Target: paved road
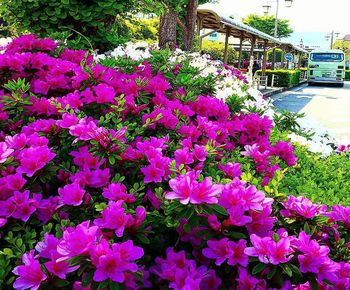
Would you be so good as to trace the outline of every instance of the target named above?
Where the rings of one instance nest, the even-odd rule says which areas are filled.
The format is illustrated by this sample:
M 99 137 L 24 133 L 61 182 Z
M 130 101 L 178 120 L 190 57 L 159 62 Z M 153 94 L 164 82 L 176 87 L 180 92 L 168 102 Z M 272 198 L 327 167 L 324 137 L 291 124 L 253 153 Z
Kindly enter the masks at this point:
M 306 117 L 317 122 L 331 133 L 331 134 L 340 139 L 346 139 L 350 140 L 350 82 L 346 82 L 344 87 L 342 88 L 327 85 L 313 86 L 303 85 L 292 90 L 272 96 L 275 105 L 279 110 L 283 109 L 295 112 L 302 112 L 306 114 Z

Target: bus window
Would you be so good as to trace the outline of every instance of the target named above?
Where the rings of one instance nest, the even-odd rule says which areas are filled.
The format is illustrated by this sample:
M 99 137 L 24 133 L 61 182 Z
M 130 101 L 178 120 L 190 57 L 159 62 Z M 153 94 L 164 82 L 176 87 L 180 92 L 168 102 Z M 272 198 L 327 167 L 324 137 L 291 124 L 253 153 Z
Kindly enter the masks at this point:
M 311 53 L 310 59 L 312 60 L 310 61 L 321 62 L 336 62 L 343 61 L 344 59 L 344 55 L 340 53 Z

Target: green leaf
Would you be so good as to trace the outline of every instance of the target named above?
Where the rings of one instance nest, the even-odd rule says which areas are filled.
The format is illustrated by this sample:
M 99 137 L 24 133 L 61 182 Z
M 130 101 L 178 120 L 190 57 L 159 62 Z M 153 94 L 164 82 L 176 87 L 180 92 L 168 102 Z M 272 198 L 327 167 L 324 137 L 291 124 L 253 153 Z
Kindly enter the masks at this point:
M 95 273 L 91 272 L 89 273 L 88 273 L 82 283 L 82 287 L 85 288 L 87 288 L 90 283 L 91 282 L 93 278 L 93 274 Z
M 307 222 L 305 222 L 304 227 L 304 229 L 305 233 L 309 235 L 311 232 L 309 225 Z
M 263 271 L 266 267 L 266 265 L 262 263 L 260 263 L 255 266 L 254 267 L 252 270 L 252 274 L 255 275 Z
M 68 286 L 70 283 L 70 281 L 64 280 L 55 280 L 53 284 L 55 286 L 59 288 L 62 288 Z
M 292 269 L 290 268 L 288 264 L 280 264 L 280 266 L 285 273 L 290 277 L 294 276 L 293 275 Z
M 216 204 L 212 204 L 214 205 L 210 205 L 210 208 L 217 212 L 218 213 L 224 216 L 228 216 L 227 210 L 224 208 Z
M 110 155 L 108 159 L 110 164 L 113 165 L 115 164 L 115 157 L 112 155 Z
M 276 273 L 277 272 L 277 268 L 275 267 L 268 273 L 267 277 L 268 279 L 272 279 Z

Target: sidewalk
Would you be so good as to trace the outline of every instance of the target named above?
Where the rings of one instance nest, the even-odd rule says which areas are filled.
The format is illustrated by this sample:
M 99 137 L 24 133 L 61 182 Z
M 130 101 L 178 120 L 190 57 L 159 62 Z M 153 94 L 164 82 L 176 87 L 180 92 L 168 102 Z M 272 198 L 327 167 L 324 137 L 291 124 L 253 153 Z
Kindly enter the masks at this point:
M 287 91 L 304 84 L 308 81 L 305 80 L 303 81 L 302 81 L 298 84 L 294 86 L 290 87 L 267 87 L 267 89 L 261 89 L 260 87 L 260 92 L 262 93 L 265 98 L 270 97 L 277 94 Z

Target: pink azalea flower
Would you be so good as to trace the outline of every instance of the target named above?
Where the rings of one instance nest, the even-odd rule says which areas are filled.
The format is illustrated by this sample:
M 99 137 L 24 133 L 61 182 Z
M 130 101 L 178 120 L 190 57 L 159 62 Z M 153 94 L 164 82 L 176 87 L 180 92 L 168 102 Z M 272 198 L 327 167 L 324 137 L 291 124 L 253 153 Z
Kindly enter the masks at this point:
M 100 235 L 99 228 L 96 226 L 89 226 L 89 221 L 86 221 L 78 225 L 77 225 L 75 229 L 71 228 L 66 229 L 63 233 L 63 236 L 57 247 L 57 252 L 63 257 L 58 259 L 58 261 L 65 260 L 75 256 L 84 255 L 88 254 L 88 249 L 91 244 L 95 243 Z
M 261 262 L 267 264 L 269 263 L 268 257 L 270 248 L 271 241 L 271 237 L 267 237 L 261 238 L 254 234 L 250 236 L 251 244 L 252 242 L 253 247 L 247 247 L 244 251 L 245 255 L 251 256 L 258 257 Z
M 95 224 L 101 227 L 102 228 L 106 228 L 115 230 L 117 237 L 122 237 L 126 226 L 128 222 L 132 217 L 130 214 L 126 214 L 125 209 L 121 206 L 123 205 L 123 201 L 121 199 L 120 201 L 114 202 L 113 201 L 109 202 L 108 207 L 102 211 L 102 218 L 98 219 L 95 220 Z
M 117 182 L 119 183 L 112 183 L 107 187 L 103 189 L 103 191 L 102 195 L 106 198 L 113 201 L 123 200 L 127 203 L 132 203 L 136 201 L 136 199 L 133 194 L 127 194 L 127 189 L 125 185 L 121 183 Z
M 317 215 L 323 214 L 326 210 L 328 208 L 324 205 L 314 204 L 308 199 L 302 196 L 295 197 L 292 195 L 288 196 L 288 197 L 286 202 L 282 203 L 285 208 L 284 210 L 281 210 L 281 214 L 286 217 L 296 216 L 296 215 L 304 217 L 310 219 L 314 218 Z
M 178 149 L 174 152 L 175 156 L 175 158 L 177 166 L 181 165 L 179 164 L 184 164 L 184 165 L 193 163 L 194 161 L 192 154 L 189 150 L 188 148 L 181 148 L 183 149 Z
M 115 99 L 116 94 L 114 91 L 113 87 L 111 87 L 107 85 L 102 83 L 94 87 L 93 88 L 96 95 L 96 97 L 97 103 L 101 104 L 106 103 L 111 103 L 115 102 L 114 97 Z
M 99 282 L 103 281 L 107 279 L 111 279 L 112 281 L 122 283 L 125 279 L 125 272 L 129 271 L 131 272 L 135 272 L 138 270 L 138 266 L 133 261 L 138 259 L 142 257 L 144 253 L 142 248 L 134 246 L 132 240 L 129 240 L 121 244 L 116 243 L 112 245 L 112 251 L 108 251 L 105 255 L 101 255 L 98 260 L 96 267 L 96 270 L 93 277 L 94 281 Z
M 22 177 L 22 174 L 18 173 L 17 173 L 13 175 L 7 175 L 4 179 L 4 181 L 8 190 L 14 191 L 18 191 L 21 190 L 27 181 L 27 180 Z
M 208 154 L 208 153 L 205 146 L 200 146 L 196 144 L 194 146 L 193 153 L 193 157 L 197 160 L 203 162 L 205 161 Z
M 232 253 L 229 258 L 227 263 L 232 266 L 240 264 L 242 267 L 246 267 L 248 264 L 248 257 L 244 252 L 244 251 L 246 248 L 246 240 L 242 239 L 237 242 L 238 243 L 232 242 L 233 241 L 228 242 L 228 247 L 229 249 Z
M 233 254 L 232 249 L 228 246 L 228 242 L 229 242 L 228 238 L 224 238 L 218 241 L 212 240 L 208 240 L 207 242 L 208 248 L 203 248 L 202 252 L 204 256 L 211 259 L 215 259 L 215 264 L 219 266 L 225 262 L 225 260 L 230 258 Z
M 0 164 L 5 162 L 10 155 L 14 152 L 14 149 L 8 147 L 8 145 L 4 142 L 0 142 Z
M 218 201 L 217 197 L 221 194 L 223 186 L 221 185 L 213 185 L 211 179 L 207 177 L 205 178 L 204 178 L 203 182 L 198 183 L 195 187 L 191 195 L 190 199 L 190 203 L 195 204 L 199 204 L 203 203 L 210 204 L 214 204 L 218 203 Z
M 78 206 L 82 204 L 84 193 L 85 195 L 85 190 L 84 190 L 80 187 L 79 183 L 76 182 L 71 184 L 66 185 L 62 188 L 58 188 L 58 192 L 61 198 L 62 203 L 65 205 L 69 205 Z
M 197 183 L 195 180 L 197 177 L 195 173 L 191 171 L 192 172 L 188 172 L 184 175 L 182 175 L 170 180 L 169 183 L 170 186 L 173 191 L 172 192 L 168 192 L 165 196 L 166 199 L 179 199 L 180 203 L 185 204 L 185 205 L 189 203 L 191 195 Z
M 12 218 L 22 219 L 25 223 L 35 211 L 38 204 L 36 200 L 35 199 L 31 199 L 29 198 L 30 192 L 27 190 L 23 192 L 16 191 L 13 196 L 10 200 L 15 204 L 15 209 L 12 214 Z
M 17 169 L 18 174 L 19 173 L 25 173 L 28 177 L 32 177 L 35 173 L 36 172 L 45 166 L 54 158 L 56 154 L 55 154 L 46 146 L 41 146 L 39 147 L 33 147 L 25 149 L 23 149 L 19 155 L 20 161 L 20 165 Z
M 187 203 L 196 204 L 206 203 L 209 204 L 214 204 L 218 202 L 217 198 L 220 194 L 222 190 L 222 185 L 213 185 L 211 179 L 207 177 L 201 182 L 196 182 L 197 175 L 193 172 L 188 172 L 184 175 L 182 175 L 170 180 L 169 183 L 170 186 L 173 190 L 173 192 L 168 192 L 165 197 L 168 199 L 179 199 L 182 204 L 189 204 Z
M 51 257 L 51 253 L 52 251 L 56 251 L 57 246 L 59 242 L 59 238 L 58 240 L 54 235 L 46 233 L 44 235 L 44 241 L 40 242 L 39 241 L 35 247 L 35 250 L 39 252 L 39 254 L 38 256 L 43 258 L 50 259 Z
M 157 182 L 156 183 L 162 182 L 162 178 L 165 174 L 165 173 L 164 169 L 156 167 L 154 164 L 152 164 L 145 167 L 141 168 L 141 172 L 145 175 L 144 180 L 145 183 Z
M 31 250 L 30 252 L 23 255 L 22 259 L 23 265 L 18 266 L 14 268 L 13 273 L 19 276 L 14 283 L 13 286 L 16 289 L 25 289 L 29 288 L 33 290 L 38 290 L 42 282 L 46 280 L 46 276 L 41 269 L 40 265 L 38 261 L 34 259 L 34 250 Z
M 241 168 L 241 164 L 239 163 L 232 163 L 230 162 L 225 165 L 220 164 L 219 163 L 218 168 L 223 171 L 229 176 L 233 178 L 238 177 L 239 177 L 242 175 Z
M 270 246 L 269 257 L 270 263 L 276 265 L 288 262 L 292 257 L 291 255 L 293 251 L 291 248 L 290 242 L 289 238 L 282 238 L 277 242 L 272 242 Z
M 263 280 L 259 280 L 249 274 L 247 270 L 243 268 L 239 267 L 238 274 L 238 278 L 235 280 L 238 282 L 238 286 L 237 289 L 240 290 L 263 289 L 266 289 L 265 284 Z
M 51 254 L 51 261 L 49 261 L 44 264 L 48 271 L 50 272 L 61 279 L 64 280 L 66 279 L 66 275 L 77 270 L 80 266 L 79 265 L 71 267 L 70 262 L 66 261 L 67 260 L 61 261 L 57 261 L 57 260 L 60 256 L 56 251 L 52 251 Z

